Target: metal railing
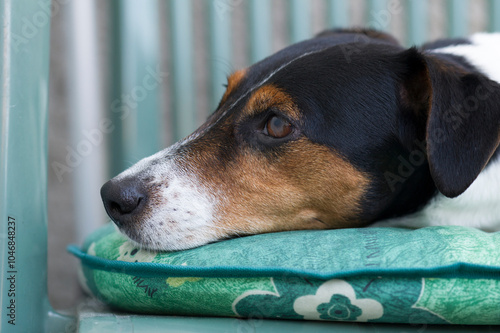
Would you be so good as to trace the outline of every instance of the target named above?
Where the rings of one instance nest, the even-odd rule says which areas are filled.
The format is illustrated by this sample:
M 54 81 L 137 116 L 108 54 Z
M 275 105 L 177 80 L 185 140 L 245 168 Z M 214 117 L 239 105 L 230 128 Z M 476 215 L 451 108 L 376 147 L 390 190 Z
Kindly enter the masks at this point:
M 85 79 L 86 73 L 73 73 L 75 85 L 68 89 L 74 91 L 71 104 L 75 109 L 70 111 L 77 119 L 71 132 L 81 134 L 77 126 L 96 118 L 96 113 L 102 118 L 110 119 L 113 129 L 103 134 L 108 142 L 107 161 L 91 162 L 90 157 L 85 159 L 87 167 L 82 163 L 74 173 L 78 190 L 75 194 L 75 201 L 87 204 L 80 206 L 82 214 L 76 214 L 77 224 L 88 226 L 88 231 L 96 226 L 88 221 L 97 221 L 103 218 L 103 211 L 90 208 L 99 205 L 98 191 L 100 184 L 108 177 L 114 176 L 140 159 L 157 151 L 166 143 L 176 141 L 191 133 L 200 123 L 200 119 L 215 108 L 224 91 L 227 76 L 234 63 L 234 39 L 233 22 L 236 10 L 245 11 L 245 47 L 247 51 L 247 66 L 273 53 L 273 31 L 276 27 L 275 19 L 278 10 L 285 16 L 288 44 L 313 37 L 312 22 L 320 18 L 312 15 L 313 2 L 304 0 L 287 0 L 278 9 L 273 2 L 268 0 L 140 0 L 113 0 L 111 4 L 111 46 L 110 61 L 111 93 L 103 111 L 85 109 L 80 111 L 76 101 L 90 99 L 82 95 L 89 91 L 79 88 L 78 82 Z M 423 43 L 429 39 L 429 25 L 431 5 L 430 0 L 364 0 L 362 8 L 364 25 L 377 29 L 392 32 L 394 17 L 404 17 L 399 38 L 408 46 Z M 453 37 L 468 35 L 469 29 L 468 15 L 472 0 L 448 0 L 443 11 L 446 15 L 447 35 Z M 315 0 L 323 5 L 324 11 L 320 14 L 325 27 L 349 27 L 352 21 L 353 2 L 346 0 Z M 489 21 L 486 25 L 491 31 L 500 29 L 500 0 L 489 0 L 484 8 L 489 14 L 485 15 Z M 200 93 L 197 83 L 203 78 L 195 69 L 197 65 L 207 69 L 208 102 L 201 104 Z M 194 27 L 203 23 L 206 50 L 201 50 L 197 44 Z M 88 52 L 98 40 L 97 36 L 89 40 L 80 40 L 73 36 L 84 52 Z M 98 173 L 93 169 L 97 165 L 104 167 L 106 176 L 92 180 L 81 175 Z M 161 47 L 160 21 L 165 23 L 167 39 L 166 47 Z M 203 5 L 203 22 L 196 22 L 195 7 Z M 75 150 L 85 137 L 77 134 L 71 141 Z M 96 22 L 81 23 L 85 27 Z M 167 66 L 162 60 L 166 57 L 169 61 Z M 88 88 L 99 90 L 97 84 Z M 163 87 L 168 80 L 169 90 Z M 200 58 L 199 52 L 204 52 L 205 57 Z M 87 232 L 78 232 L 84 237 Z M 79 64 L 75 58 L 75 68 Z M 170 110 L 167 115 L 162 110 Z
M 1 331 L 38 332 L 55 328 L 59 331 L 66 331 L 70 321 L 52 311 L 47 299 L 46 287 L 47 283 L 46 253 L 47 243 L 47 119 L 50 0 L 5 0 L 0 2 L 2 30 L 1 49 L 1 105 L 0 180 L 1 250 Z M 161 147 L 160 130 L 162 119 L 160 104 L 162 91 L 159 84 L 164 80 L 171 80 L 172 92 L 168 99 L 172 106 L 171 127 L 174 139 L 179 139 L 195 129 L 198 110 L 195 87 L 198 77 L 193 68 L 196 49 L 193 40 L 193 0 L 172 0 L 165 2 L 169 16 L 165 15 L 170 36 L 170 65 L 168 69 L 159 68 L 161 53 L 159 46 L 159 17 L 162 7 L 159 0 L 120 0 L 112 3 L 113 39 L 112 70 L 113 88 L 105 118 L 82 106 L 88 96 L 98 96 L 78 85 L 86 83 L 82 71 L 97 70 L 92 67 L 72 68 L 75 83 L 70 89 L 73 102 L 80 101 L 74 108 L 72 132 L 81 132 L 78 126 L 91 119 L 109 120 L 101 131 L 111 134 L 109 174 L 115 174 L 140 158 L 155 152 Z M 209 59 L 225 59 L 232 62 L 231 30 L 232 6 L 245 6 L 248 14 L 248 58 L 250 62 L 258 61 L 272 52 L 273 7 L 268 0 L 215 0 L 208 3 Z M 406 12 L 406 44 L 419 44 L 428 38 L 428 1 L 422 0 L 400 1 Z M 310 9 L 310 2 L 302 0 L 291 0 L 286 2 L 290 43 L 312 36 Z M 469 0 L 447 0 L 448 36 L 463 36 L 468 34 L 467 23 Z M 350 25 L 350 2 L 346 0 L 325 0 L 325 14 L 329 27 L 343 27 Z M 383 16 L 391 6 L 387 0 L 367 0 L 365 20 L 375 28 L 389 30 L 389 25 L 383 23 Z M 207 61 L 206 66 L 210 68 L 210 104 L 212 109 L 222 94 L 227 73 L 221 70 L 216 61 Z M 78 192 L 75 201 L 87 202 L 97 194 L 85 177 L 92 177 L 92 173 L 82 170 L 93 166 L 80 165 Z M 500 0 L 488 0 L 488 30 L 500 32 Z M 94 220 L 92 206 L 79 212 L 76 220 L 81 226 Z M 74 36 L 83 51 L 87 50 L 84 39 Z M 75 147 L 83 141 L 76 135 L 72 140 Z M 87 43 L 97 43 L 94 35 Z M 90 127 L 101 128 L 99 124 L 91 123 Z M 8 322 L 10 318 L 16 321 L 15 326 Z M 373 20 L 377 14 L 382 20 Z M 32 21 L 29 28 L 25 20 Z
M 273 18 L 271 2 L 266 0 L 216 0 L 210 2 L 208 14 L 209 18 L 210 55 L 206 64 L 210 69 L 210 107 L 214 108 L 222 95 L 227 74 L 212 59 L 225 59 L 226 63 L 232 64 L 231 43 L 231 30 L 232 6 L 246 6 L 248 21 L 248 46 L 250 63 L 260 60 L 271 53 Z M 192 9 L 193 0 L 170 0 L 170 19 L 169 25 L 172 36 L 172 57 L 171 68 L 173 92 L 171 96 L 174 116 L 172 120 L 175 140 L 180 139 L 196 128 L 195 82 L 197 78 L 193 70 L 193 59 L 194 45 L 191 31 Z M 408 45 L 420 44 L 428 40 L 429 0 L 404 0 L 400 1 L 380 0 L 365 0 L 365 20 L 368 26 L 390 32 L 390 23 L 386 17 L 391 14 L 391 7 L 399 6 L 403 8 L 406 24 L 405 28 L 406 34 L 404 43 Z M 310 8 L 312 2 L 301 0 L 287 0 L 289 42 L 291 43 L 312 37 Z M 467 36 L 469 32 L 467 18 L 471 0 L 448 0 L 446 4 L 448 33 L 450 37 Z M 324 14 L 328 27 L 346 27 L 350 25 L 350 7 L 353 3 L 346 0 L 324 0 L 327 10 Z M 487 7 L 490 31 L 500 31 L 500 3 L 496 0 L 489 0 Z
M 1 224 L 0 250 L 1 332 L 35 332 L 64 327 L 69 322 L 52 310 L 47 297 L 47 124 L 48 102 L 49 48 L 50 16 L 45 10 L 50 8 L 50 0 L 30 1 L 5 0 L 0 2 L 0 18 L 2 30 L 0 66 L 2 87 L 0 91 L 1 104 L 0 135 L 0 208 Z

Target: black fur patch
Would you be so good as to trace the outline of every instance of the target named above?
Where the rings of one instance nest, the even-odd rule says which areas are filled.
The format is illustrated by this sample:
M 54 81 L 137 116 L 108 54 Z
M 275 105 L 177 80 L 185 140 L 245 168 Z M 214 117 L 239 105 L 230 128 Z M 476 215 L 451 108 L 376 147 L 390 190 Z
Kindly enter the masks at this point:
M 266 84 L 272 84 L 292 96 L 301 113 L 296 136 L 306 136 L 310 141 L 324 145 L 339 153 L 356 168 L 370 175 L 371 185 L 362 201 L 360 219 L 369 222 L 382 218 L 407 214 L 420 208 L 439 190 L 445 195 L 453 197 L 463 192 L 477 176 L 497 149 L 499 136 L 500 114 L 500 86 L 483 75 L 461 57 L 442 54 L 428 54 L 425 50 L 446 46 L 468 43 L 468 40 L 452 40 L 429 43 L 418 49 L 405 50 L 387 35 L 368 30 L 333 30 L 320 34 L 316 38 L 293 45 L 261 61 L 248 69 L 245 78 L 213 116 L 227 112 L 226 117 L 242 108 L 251 94 L 234 104 L 236 100 L 267 78 Z M 233 124 L 236 136 L 262 152 L 269 151 L 279 154 L 279 147 L 289 141 L 260 140 L 255 129 L 265 116 L 261 115 L 240 124 Z

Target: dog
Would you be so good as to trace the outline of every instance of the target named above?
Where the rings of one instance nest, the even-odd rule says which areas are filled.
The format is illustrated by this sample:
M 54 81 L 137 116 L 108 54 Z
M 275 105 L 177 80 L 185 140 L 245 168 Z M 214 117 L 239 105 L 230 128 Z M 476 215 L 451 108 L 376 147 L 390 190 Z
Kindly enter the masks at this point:
M 370 226 L 399 226 L 415 228 L 430 225 L 457 224 L 493 231 L 500 229 L 500 163 L 498 149 L 500 138 L 500 34 L 477 34 L 468 39 L 443 40 L 405 49 L 389 34 L 367 29 L 328 30 L 309 40 L 292 45 L 245 69 L 239 70 L 229 76 L 226 91 L 216 110 L 201 127 L 189 136 L 168 148 L 140 161 L 103 185 L 101 193 L 105 209 L 120 231 L 145 248 L 153 250 L 182 250 L 232 237 L 289 230 L 351 228 Z

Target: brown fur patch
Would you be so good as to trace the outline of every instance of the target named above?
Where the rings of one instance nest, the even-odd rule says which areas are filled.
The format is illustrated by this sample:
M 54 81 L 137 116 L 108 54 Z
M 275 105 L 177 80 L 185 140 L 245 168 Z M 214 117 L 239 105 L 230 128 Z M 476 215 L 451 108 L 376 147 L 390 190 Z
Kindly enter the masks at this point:
M 246 69 L 241 69 L 231 74 L 228 78 L 228 84 L 225 92 L 222 98 L 220 103 L 222 104 L 226 101 L 229 96 L 235 89 L 244 78 L 246 74 Z
M 412 63 L 412 67 L 410 72 L 400 88 L 400 98 L 402 105 L 413 112 L 415 117 L 427 116 L 430 111 L 430 106 L 432 98 L 432 94 L 431 81 L 428 69 L 426 65 L 423 61 L 416 63 Z
M 247 117 L 252 116 L 269 108 L 273 107 L 280 108 L 278 109 L 294 119 L 299 119 L 300 113 L 293 100 L 292 97 L 282 90 L 273 85 L 264 85 L 252 93 L 240 117 Z
M 470 73 L 464 68 L 460 66 L 449 61 L 443 59 L 438 56 L 430 54 L 426 54 L 427 57 L 433 65 L 432 66 L 434 71 L 446 73 L 447 72 L 452 72 L 457 73 L 455 74 L 459 76 L 462 75 L 466 75 Z M 436 74 L 438 73 L 433 73 Z
M 369 178 L 327 147 L 313 143 L 304 138 L 287 144 L 286 152 L 272 161 L 258 152 L 248 149 L 238 155 L 235 160 L 228 164 L 222 173 L 215 170 L 200 170 L 205 176 L 202 181 L 206 187 L 214 189 L 214 196 L 219 203 L 215 210 L 216 221 L 213 227 L 220 238 L 240 234 L 248 234 L 305 229 L 323 229 L 361 226 L 357 218 L 360 211 L 360 202 L 369 184 Z

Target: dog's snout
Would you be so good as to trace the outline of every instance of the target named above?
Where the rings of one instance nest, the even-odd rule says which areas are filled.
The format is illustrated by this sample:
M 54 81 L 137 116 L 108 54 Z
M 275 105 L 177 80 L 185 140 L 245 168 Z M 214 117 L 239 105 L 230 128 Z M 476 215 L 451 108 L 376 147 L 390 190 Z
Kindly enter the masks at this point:
M 133 179 L 125 179 L 117 181 L 112 179 L 103 185 L 101 189 L 101 195 L 106 211 L 113 221 L 119 226 L 127 223 L 132 216 L 140 214 L 144 205 L 146 199 L 146 195 L 144 190 L 140 183 Z

